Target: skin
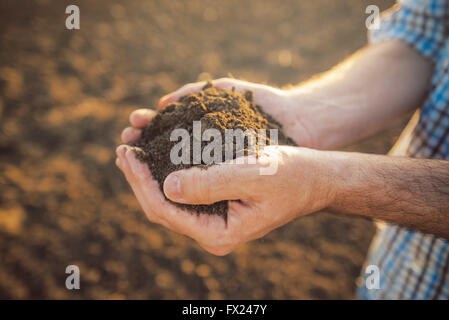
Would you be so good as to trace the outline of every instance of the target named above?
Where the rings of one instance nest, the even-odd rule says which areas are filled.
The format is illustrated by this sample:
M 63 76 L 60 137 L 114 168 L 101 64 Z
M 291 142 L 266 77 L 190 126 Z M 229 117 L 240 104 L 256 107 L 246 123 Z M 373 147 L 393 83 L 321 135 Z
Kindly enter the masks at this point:
M 393 124 L 420 106 L 428 91 L 433 67 L 432 63 L 400 41 L 389 41 L 363 49 L 338 66 L 324 74 L 289 90 L 283 90 L 260 84 L 225 78 L 214 81 L 216 87 L 230 89 L 234 86 L 237 91 L 254 90 L 256 103 L 280 122 L 285 130 L 301 147 L 268 146 L 254 164 L 219 164 L 204 170 L 193 168 L 171 173 L 164 182 L 164 194 L 175 202 L 191 204 L 209 204 L 222 200 L 230 200 L 227 224 L 221 217 L 211 215 L 196 215 L 179 209 L 166 201 L 146 165 L 136 160 L 134 150 L 125 144 L 117 148 L 117 164 L 127 179 L 149 220 L 194 239 L 206 250 L 217 255 L 225 255 L 241 244 L 260 237 L 298 217 L 323 209 L 380 219 L 449 239 L 449 161 L 443 161 L 329 151 L 373 134 Z M 131 126 L 122 131 L 122 141 L 126 143 L 138 139 L 142 128 L 150 122 L 156 112 L 146 109 L 138 109 L 130 115 Z M 205 83 L 196 83 L 187 85 L 161 99 L 158 107 L 162 108 L 186 94 L 199 91 Z M 277 162 L 278 169 L 275 175 L 259 175 L 259 168 L 270 165 L 273 161 Z

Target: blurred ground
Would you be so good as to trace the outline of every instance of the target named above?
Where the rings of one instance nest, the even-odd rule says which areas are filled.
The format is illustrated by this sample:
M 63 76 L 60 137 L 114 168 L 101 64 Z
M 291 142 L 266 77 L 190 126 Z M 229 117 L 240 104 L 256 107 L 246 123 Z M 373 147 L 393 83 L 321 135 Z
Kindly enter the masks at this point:
M 154 105 L 159 97 L 187 82 L 230 74 L 236 77 L 281 86 L 298 82 L 337 63 L 366 42 L 365 7 L 373 1 L 237 1 L 185 1 L 76 1 L 81 11 L 81 30 L 71 32 L 65 28 L 65 8 L 71 1 L 22 1 L 2 0 L 0 6 L 0 298 L 85 298 L 106 299 L 213 298 L 252 299 L 352 298 L 356 280 L 375 227 L 371 221 L 319 213 L 298 220 L 270 234 L 263 239 L 243 246 L 227 257 L 216 257 L 201 251 L 193 241 L 147 222 L 123 177 L 114 164 L 114 149 L 131 110 L 137 107 Z M 399 126 L 348 149 L 385 154 L 401 131 Z M 81 268 L 81 291 L 65 290 L 65 267 L 74 263 Z M 384 10 L 393 1 L 374 1 Z

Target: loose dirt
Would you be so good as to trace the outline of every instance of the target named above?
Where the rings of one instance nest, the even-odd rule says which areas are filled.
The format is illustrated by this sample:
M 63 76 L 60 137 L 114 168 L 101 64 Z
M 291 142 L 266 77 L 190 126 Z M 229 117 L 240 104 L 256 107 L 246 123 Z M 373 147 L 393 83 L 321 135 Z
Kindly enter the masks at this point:
M 162 190 L 164 181 L 171 172 L 196 166 L 206 168 L 211 165 L 236 158 L 241 155 L 256 154 L 260 147 L 276 143 L 271 138 L 269 129 L 277 129 L 278 135 L 278 144 L 294 145 L 293 141 L 284 134 L 280 124 L 258 106 L 254 102 L 252 90 L 244 93 L 216 88 L 209 81 L 200 92 L 191 94 L 181 97 L 179 101 L 168 105 L 164 110 L 160 111 L 143 131 L 140 140 L 131 144 L 143 150 L 137 152 L 137 158 L 146 163 Z M 201 134 L 207 129 L 215 129 L 219 131 L 221 136 L 221 153 L 212 163 L 203 157 L 198 158 L 198 150 L 196 150 L 198 160 L 195 161 L 194 138 L 201 147 L 201 155 L 210 142 L 201 140 Z M 187 154 L 191 156 L 183 163 L 175 164 L 170 155 L 175 145 L 179 144 L 181 140 L 171 141 L 170 136 L 175 129 L 186 129 L 190 138 Z M 197 213 L 216 214 L 225 218 L 228 210 L 228 201 L 222 201 L 209 205 L 187 205 L 175 203 L 179 207 L 191 210 Z M 232 151 L 232 156 L 226 156 L 226 143 L 225 132 L 231 128 L 236 132 L 253 132 L 252 139 L 248 138 L 244 139 L 244 144 L 238 144 L 236 139 L 232 139 L 232 145 L 228 144 L 228 149 Z M 195 133 L 194 121 L 199 121 L 202 131 Z M 259 129 L 265 129 L 266 135 L 257 134 Z M 213 149 L 209 149 L 211 157 L 215 155 Z M 250 140 L 255 142 L 250 144 Z

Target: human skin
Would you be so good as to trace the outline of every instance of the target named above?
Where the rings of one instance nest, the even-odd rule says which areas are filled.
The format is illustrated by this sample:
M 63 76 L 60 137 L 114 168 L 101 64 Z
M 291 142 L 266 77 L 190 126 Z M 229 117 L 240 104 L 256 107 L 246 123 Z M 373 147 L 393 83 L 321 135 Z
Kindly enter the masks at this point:
M 428 91 L 433 64 L 405 44 L 398 41 L 389 41 L 365 48 L 335 68 L 320 76 L 289 90 L 283 90 L 233 79 L 220 79 L 213 82 L 216 87 L 230 89 L 234 86 L 237 91 L 253 90 L 256 103 L 281 123 L 286 134 L 293 138 L 301 147 L 279 146 L 267 146 L 255 164 L 217 164 L 206 170 L 192 168 L 171 173 L 164 182 L 164 194 L 172 201 L 189 204 L 209 204 L 222 200 L 230 200 L 227 223 L 216 215 L 197 215 L 178 208 L 166 201 L 147 166 L 136 160 L 133 148 L 123 144 L 117 148 L 117 164 L 126 177 L 149 220 L 195 239 L 205 250 L 217 255 L 227 254 L 241 244 L 260 237 L 298 217 L 326 208 L 334 211 L 384 220 L 449 239 L 449 162 L 440 160 L 412 159 L 400 157 L 329 151 L 373 134 L 389 126 L 420 106 Z M 131 126 L 122 131 L 122 139 L 125 143 L 139 139 L 142 128 L 150 122 L 156 112 L 146 109 L 138 109 L 130 115 Z M 159 103 L 160 109 L 188 93 L 199 91 L 204 83 L 188 85 L 162 98 Z M 270 164 L 276 160 L 278 169 L 274 175 L 259 175 L 259 168 Z

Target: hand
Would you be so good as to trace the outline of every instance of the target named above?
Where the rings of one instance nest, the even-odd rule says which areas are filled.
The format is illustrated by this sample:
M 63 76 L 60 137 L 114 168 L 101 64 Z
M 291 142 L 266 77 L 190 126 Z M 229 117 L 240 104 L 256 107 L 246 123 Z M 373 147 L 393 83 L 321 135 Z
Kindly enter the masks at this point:
M 330 177 L 334 172 L 326 153 L 309 149 L 284 146 L 267 146 L 254 164 L 247 160 L 242 164 L 234 164 L 224 163 L 212 166 L 205 170 L 194 168 L 171 173 L 164 182 L 164 194 L 173 201 L 190 204 L 209 204 L 222 200 L 242 200 L 229 202 L 227 224 L 221 216 L 203 214 L 199 215 L 181 209 L 166 201 L 157 182 L 153 179 L 147 166 L 136 159 L 133 148 L 122 144 L 117 149 L 117 165 L 125 175 L 145 213 L 150 221 L 161 224 L 174 231 L 188 236 L 194 239 L 206 250 L 217 255 L 227 254 L 241 244 L 260 237 L 297 217 L 326 207 L 333 199 L 332 186 Z M 154 111 L 143 109 L 131 113 L 130 119 L 132 126 L 123 131 L 122 138 L 125 143 L 137 139 L 140 135 L 140 131 L 154 116 Z M 260 168 L 277 167 L 276 173 L 272 175 L 260 175 Z
M 221 78 L 212 82 L 218 88 L 230 90 L 234 87 L 239 92 L 243 93 L 247 90 L 252 90 L 254 93 L 254 100 L 255 104 L 260 106 L 265 112 L 269 114 L 283 126 L 283 130 L 286 135 L 290 137 L 300 146 L 312 148 L 319 148 L 319 142 L 317 139 L 317 126 L 314 126 L 312 122 L 308 120 L 310 114 L 309 109 L 304 106 L 317 105 L 316 101 L 309 100 L 304 97 L 299 96 L 292 91 L 283 90 L 262 84 L 258 84 L 230 78 Z M 181 97 L 190 93 L 200 91 L 206 82 L 200 82 L 187 84 L 178 90 L 165 96 L 160 99 L 158 107 L 162 109 L 170 103 L 176 101 Z

